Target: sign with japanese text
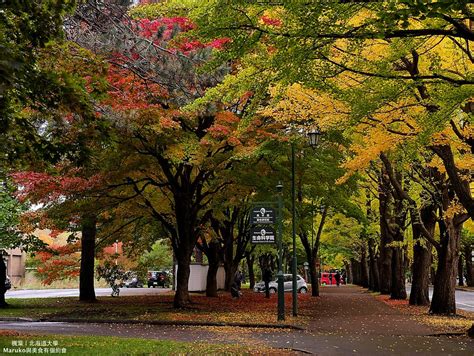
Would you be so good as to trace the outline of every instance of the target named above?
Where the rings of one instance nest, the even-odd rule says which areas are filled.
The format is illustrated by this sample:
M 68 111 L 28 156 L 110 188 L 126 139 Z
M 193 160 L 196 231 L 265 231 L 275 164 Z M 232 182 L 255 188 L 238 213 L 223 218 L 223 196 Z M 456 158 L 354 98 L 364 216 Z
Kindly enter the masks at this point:
M 273 208 L 259 206 L 252 209 L 251 218 L 251 223 L 255 225 L 258 224 L 274 224 L 275 222 L 275 212 Z
M 257 244 L 274 243 L 276 242 L 275 233 L 274 229 L 272 227 L 268 226 L 263 226 L 265 227 L 257 227 L 252 229 L 251 232 L 251 242 Z

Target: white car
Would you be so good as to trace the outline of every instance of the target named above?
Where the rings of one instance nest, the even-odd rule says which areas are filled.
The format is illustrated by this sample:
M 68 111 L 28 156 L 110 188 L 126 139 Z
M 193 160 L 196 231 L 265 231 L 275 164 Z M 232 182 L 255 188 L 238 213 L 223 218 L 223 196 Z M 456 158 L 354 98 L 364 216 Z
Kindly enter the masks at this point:
M 300 275 L 297 275 L 297 289 L 298 293 L 308 293 L 308 288 L 306 282 Z M 283 278 L 284 284 L 284 292 L 292 291 L 292 274 L 284 274 Z M 276 293 L 278 289 L 278 280 L 276 279 L 269 282 L 269 293 Z M 265 283 L 262 281 L 255 284 L 254 288 L 254 292 L 265 292 Z

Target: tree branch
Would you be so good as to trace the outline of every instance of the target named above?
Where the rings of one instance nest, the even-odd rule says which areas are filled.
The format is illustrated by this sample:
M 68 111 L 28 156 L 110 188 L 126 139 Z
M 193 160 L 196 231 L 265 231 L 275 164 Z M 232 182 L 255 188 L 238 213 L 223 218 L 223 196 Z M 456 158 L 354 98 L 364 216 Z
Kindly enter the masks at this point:
M 434 246 L 438 249 L 440 248 L 440 244 L 436 241 L 432 235 L 427 229 L 424 224 L 421 218 L 420 211 L 415 200 L 412 199 L 409 195 L 402 187 L 400 183 L 395 176 L 395 174 L 391 163 L 387 156 L 381 152 L 380 157 L 386 169 L 391 184 L 401 199 L 408 201 L 410 213 L 413 225 L 417 227 L 422 235 Z

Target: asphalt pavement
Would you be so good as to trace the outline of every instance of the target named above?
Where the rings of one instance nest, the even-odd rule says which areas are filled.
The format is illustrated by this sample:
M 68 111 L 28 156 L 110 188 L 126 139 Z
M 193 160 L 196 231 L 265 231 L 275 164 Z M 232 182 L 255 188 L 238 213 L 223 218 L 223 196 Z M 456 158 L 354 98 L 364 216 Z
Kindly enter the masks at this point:
M 456 309 L 460 309 L 465 310 L 470 312 L 474 312 L 474 292 L 470 291 L 455 290 Z M 430 300 L 431 300 L 433 292 L 433 287 L 429 287 L 429 294 Z M 410 292 L 411 286 L 407 284 L 406 288 L 408 295 Z
M 13 298 L 48 298 L 71 297 L 79 297 L 79 289 L 42 289 L 40 290 L 9 290 L 6 294 L 6 299 Z M 166 288 L 120 288 L 120 296 L 130 296 L 153 295 L 162 294 L 170 291 L 172 289 Z M 111 296 L 111 288 L 95 288 L 96 296 Z

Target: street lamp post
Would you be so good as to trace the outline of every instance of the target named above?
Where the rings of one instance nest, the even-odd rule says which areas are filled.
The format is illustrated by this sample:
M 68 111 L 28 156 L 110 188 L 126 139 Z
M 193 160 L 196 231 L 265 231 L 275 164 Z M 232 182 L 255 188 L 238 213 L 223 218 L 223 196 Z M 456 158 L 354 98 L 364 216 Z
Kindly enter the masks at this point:
M 282 214 L 283 210 L 282 195 L 283 185 L 280 183 L 276 186 L 278 194 L 278 243 L 278 270 L 277 274 L 278 286 L 278 321 L 285 320 L 284 303 L 284 286 L 282 266 L 282 256 L 283 252 L 282 245 L 282 222 L 283 218 Z
M 293 293 L 293 316 L 298 316 L 298 296 L 296 276 L 296 269 L 297 265 L 296 256 L 296 200 L 295 177 L 295 141 L 291 141 L 291 196 L 292 210 L 293 250 L 293 259 L 292 267 L 293 281 L 292 285 Z M 307 133 L 308 137 L 309 145 L 315 148 L 319 141 L 320 131 L 316 129 L 312 129 Z
M 297 267 L 296 244 L 296 200 L 295 177 L 295 141 L 293 140 L 291 144 L 292 176 L 292 238 L 293 242 L 292 275 L 292 290 L 293 316 L 298 316 L 297 307 Z M 309 145 L 314 148 L 318 144 L 320 135 L 320 131 L 316 129 L 312 129 L 307 133 L 308 137 Z
M 293 246 L 292 267 L 292 308 L 293 316 L 297 316 L 297 282 L 296 278 L 297 274 L 297 267 L 296 244 L 296 206 L 295 177 L 295 143 L 293 140 L 291 145 L 292 165 L 292 242 Z

